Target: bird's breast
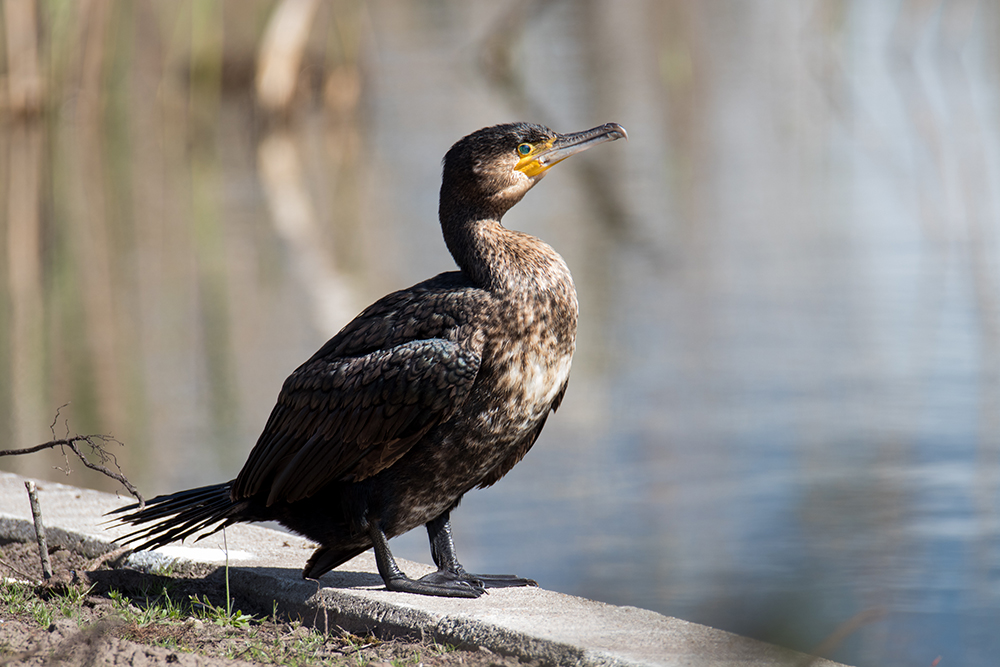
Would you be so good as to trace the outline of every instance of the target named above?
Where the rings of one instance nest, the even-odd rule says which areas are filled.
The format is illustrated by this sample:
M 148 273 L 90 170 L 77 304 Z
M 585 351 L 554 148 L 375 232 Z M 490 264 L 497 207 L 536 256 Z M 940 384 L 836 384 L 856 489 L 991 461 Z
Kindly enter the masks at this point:
M 569 286 L 559 298 L 552 298 L 553 294 L 541 293 L 505 309 L 507 317 L 496 318 L 497 332 L 489 365 L 494 373 L 495 395 L 503 399 L 497 402 L 501 413 L 507 415 L 509 422 L 506 426 L 513 432 L 532 430 L 537 422 L 545 416 L 568 379 L 575 346 L 576 324 L 577 316 L 575 295 Z
M 503 363 L 499 365 L 497 383 L 500 395 L 508 397 L 508 410 L 511 415 L 516 414 L 529 421 L 534 421 L 545 414 L 568 379 L 572 362 L 573 346 L 570 341 L 538 340 L 552 337 L 545 335 L 509 342 Z

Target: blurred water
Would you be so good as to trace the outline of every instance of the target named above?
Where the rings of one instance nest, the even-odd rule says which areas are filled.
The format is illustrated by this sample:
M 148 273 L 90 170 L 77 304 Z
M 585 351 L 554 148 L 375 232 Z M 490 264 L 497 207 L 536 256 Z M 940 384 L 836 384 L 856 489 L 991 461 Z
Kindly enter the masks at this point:
M 570 391 L 532 452 L 495 488 L 470 494 L 454 516 L 456 543 L 469 570 L 520 573 L 556 590 L 652 609 L 861 665 L 989 665 L 1000 652 L 1000 249 L 998 245 L 1000 141 L 996 7 L 976 2 L 593 2 L 332 2 L 316 17 L 314 69 L 354 73 L 361 81 L 361 98 L 336 106 L 332 75 L 287 128 L 262 122 L 230 71 L 253 51 L 228 30 L 216 86 L 188 79 L 201 61 L 178 58 L 177 27 L 197 17 L 164 18 L 144 2 L 119 12 L 115 45 L 142 43 L 132 75 L 111 79 L 108 99 L 91 126 L 84 97 L 68 96 L 50 124 L 22 135 L 14 124 L 0 131 L 6 248 L 4 368 L 13 380 L 0 394 L 6 437 L 23 445 L 45 440 L 55 407 L 69 400 L 72 430 L 118 434 L 125 471 L 150 494 L 232 477 L 262 426 L 283 378 L 353 314 L 382 294 L 452 267 L 435 222 L 440 157 L 457 137 L 484 125 L 524 117 L 567 132 L 614 120 L 628 127 L 631 140 L 600 147 L 557 168 L 504 222 L 546 239 L 568 259 L 581 294 L 581 329 Z M 19 208 L 24 145 L 46 143 L 35 219 Z M 397 555 L 427 561 L 426 537 L 418 531 L 394 541 Z M 38 476 L 56 474 L 38 459 L 1 463 Z M 225 2 L 205 20 L 228 27 L 240 10 Z M 37 265 L 25 260 L 24 237 L 39 240 Z

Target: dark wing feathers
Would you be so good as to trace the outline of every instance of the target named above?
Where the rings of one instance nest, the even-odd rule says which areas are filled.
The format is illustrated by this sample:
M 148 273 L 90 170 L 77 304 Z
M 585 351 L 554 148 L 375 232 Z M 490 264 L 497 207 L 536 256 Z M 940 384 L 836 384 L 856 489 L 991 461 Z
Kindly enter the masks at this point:
M 473 335 L 462 336 L 458 322 L 434 308 L 434 297 L 454 296 L 454 290 L 412 298 L 421 286 L 388 296 L 365 311 L 287 379 L 264 430 L 232 488 L 234 501 L 266 492 L 268 505 L 281 501 L 293 502 L 310 496 L 332 480 L 364 480 L 391 465 L 434 426 L 448 420 L 468 395 L 479 369 L 480 351 Z
M 479 355 L 445 339 L 413 341 L 358 357 L 313 360 L 296 371 L 286 383 L 263 434 L 234 485 L 233 499 L 245 498 L 268 489 L 268 505 L 278 501 L 292 502 L 308 497 L 328 482 L 339 479 L 362 480 L 390 466 L 433 426 L 447 420 L 461 404 L 474 383 L 479 363 Z M 330 375 L 347 377 L 343 383 L 327 381 Z

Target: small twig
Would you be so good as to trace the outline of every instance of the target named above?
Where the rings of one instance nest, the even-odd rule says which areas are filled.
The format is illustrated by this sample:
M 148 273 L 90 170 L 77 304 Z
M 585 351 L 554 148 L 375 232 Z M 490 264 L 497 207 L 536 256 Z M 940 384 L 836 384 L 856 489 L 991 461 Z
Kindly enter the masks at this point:
M 55 427 L 58 422 L 62 409 L 69 406 L 71 404 L 67 402 L 57 408 L 52 422 L 50 425 L 50 430 L 53 439 L 56 439 Z M 67 436 L 69 433 L 68 418 L 64 422 L 65 429 Z
M 228 547 L 225 527 L 223 526 L 222 532 L 223 536 L 225 560 L 225 586 L 227 609 L 227 616 L 230 621 L 232 618 L 232 600 L 230 596 L 229 565 L 229 560 Z
M 24 572 L 5 560 L 0 559 L 0 565 L 5 567 L 15 574 L 25 579 L 33 584 L 37 584 L 38 582 L 35 577 L 29 574 Z
M 35 482 L 31 480 L 26 480 L 25 484 L 28 494 L 34 523 L 34 527 L 39 550 L 44 579 L 47 580 L 51 579 L 53 575 L 48 553 L 47 543 L 44 525 L 42 520 L 40 504 L 38 498 Z
M 96 446 L 90 438 L 96 438 L 105 439 L 107 436 L 77 436 L 77 438 L 71 441 L 70 447 L 81 460 L 85 466 L 101 473 L 121 483 L 128 491 L 132 495 L 139 501 L 139 511 L 145 509 L 145 501 L 143 497 L 124 475 L 114 472 L 102 465 L 90 462 L 80 451 L 75 442 L 82 440 L 86 442 L 91 446 L 93 451 L 101 456 L 103 461 L 109 458 L 115 461 L 114 457 L 106 452 L 97 445 Z M 116 460 L 114 465 L 118 466 Z
M 138 500 L 140 510 L 145 508 L 145 499 L 123 474 L 114 471 L 99 463 L 92 462 L 84 455 L 80 449 L 79 443 L 85 443 L 90 446 L 93 454 L 100 458 L 102 462 L 111 461 L 117 468 L 117 462 L 114 455 L 104 450 L 100 443 L 119 442 L 110 435 L 76 435 L 71 437 L 59 439 L 54 439 L 48 442 L 28 448 L 11 450 L 0 450 L 0 456 L 10 456 L 31 454 L 46 449 L 53 449 L 59 447 L 68 447 L 81 461 L 85 466 L 117 481 L 124 486 L 127 491 Z
M 97 570 L 106 563 L 114 560 L 133 550 L 133 548 L 129 546 L 123 546 L 107 552 L 99 556 L 88 562 L 85 568 L 86 572 Z
M 343 652 L 344 655 L 353 655 L 359 653 L 364 650 L 377 646 L 378 642 L 373 642 L 356 647 L 351 651 L 347 652 Z

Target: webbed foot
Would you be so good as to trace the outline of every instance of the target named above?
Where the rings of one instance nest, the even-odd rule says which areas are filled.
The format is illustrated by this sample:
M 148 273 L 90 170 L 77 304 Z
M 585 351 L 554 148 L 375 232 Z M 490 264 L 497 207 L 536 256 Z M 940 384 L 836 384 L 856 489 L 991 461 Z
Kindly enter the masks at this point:
M 489 575 L 473 574 L 442 569 L 415 580 L 402 575 L 386 580 L 386 590 L 450 597 L 476 598 L 487 592 L 488 588 L 499 588 L 529 586 L 538 586 L 536 581 L 511 575 Z
M 467 598 L 477 598 L 486 592 L 483 582 L 471 575 L 464 573 L 456 573 L 445 570 L 438 570 L 415 580 L 401 574 L 385 581 L 387 590 L 439 596 Z
M 465 576 L 470 577 L 481 583 L 484 588 L 529 587 L 538 587 L 537 581 L 531 579 L 519 577 L 515 575 L 491 574 L 466 574 Z

